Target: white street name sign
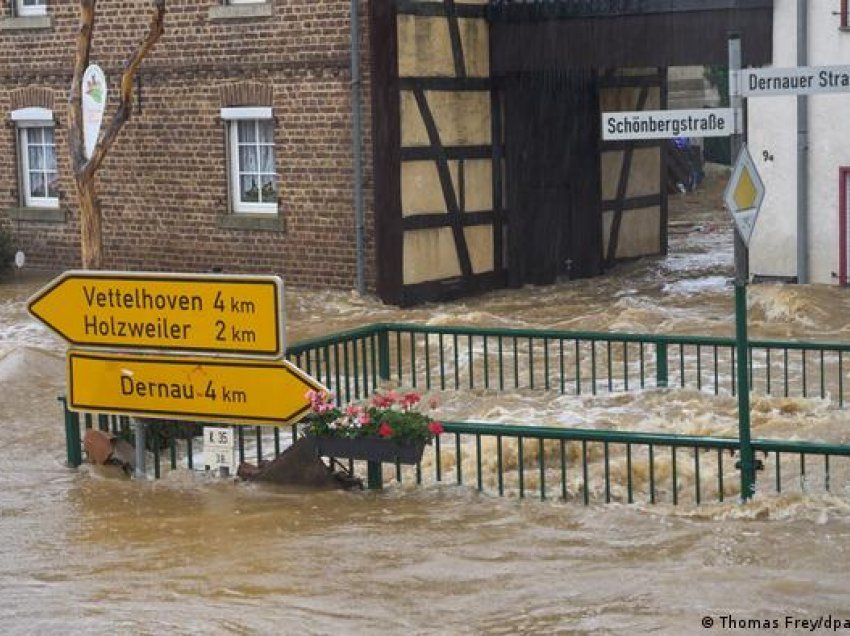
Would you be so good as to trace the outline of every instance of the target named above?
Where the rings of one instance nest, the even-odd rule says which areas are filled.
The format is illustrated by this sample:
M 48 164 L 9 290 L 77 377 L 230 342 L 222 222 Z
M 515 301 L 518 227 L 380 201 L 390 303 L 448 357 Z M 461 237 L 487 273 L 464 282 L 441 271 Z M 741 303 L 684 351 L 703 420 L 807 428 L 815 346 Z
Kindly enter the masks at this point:
M 787 95 L 805 95 L 850 92 L 850 66 L 838 66 L 748 69 L 740 71 L 740 86 L 742 97 L 757 97 Z
M 729 136 L 734 133 L 734 111 L 730 107 L 716 109 L 699 109 L 609 112 L 602 115 L 602 123 L 603 141 L 654 139 L 670 139 L 678 137 L 720 137 Z

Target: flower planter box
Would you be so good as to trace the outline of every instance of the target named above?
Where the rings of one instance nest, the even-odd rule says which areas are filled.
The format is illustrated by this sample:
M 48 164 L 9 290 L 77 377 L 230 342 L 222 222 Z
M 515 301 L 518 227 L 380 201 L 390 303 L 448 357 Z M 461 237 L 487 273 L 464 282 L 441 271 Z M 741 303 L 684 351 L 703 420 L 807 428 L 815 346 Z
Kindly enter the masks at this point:
M 420 461 L 424 450 L 425 442 L 404 442 L 388 439 L 368 437 L 355 438 L 325 437 L 318 436 L 313 438 L 317 451 L 320 456 L 382 462 L 409 464 L 415 464 Z

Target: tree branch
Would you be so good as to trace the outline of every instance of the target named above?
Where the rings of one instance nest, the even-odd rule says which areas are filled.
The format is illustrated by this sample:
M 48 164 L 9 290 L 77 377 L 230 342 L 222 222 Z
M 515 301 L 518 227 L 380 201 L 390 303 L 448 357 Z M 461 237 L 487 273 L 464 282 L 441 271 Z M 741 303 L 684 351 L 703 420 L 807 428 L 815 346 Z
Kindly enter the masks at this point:
M 68 138 L 73 168 L 75 175 L 81 175 L 86 163 L 84 152 L 82 117 L 82 77 L 89 63 L 91 45 L 94 27 L 96 0 L 80 0 L 80 23 L 76 41 L 76 46 L 73 76 L 69 96 L 69 125 Z
M 143 41 L 139 44 L 125 63 L 120 86 L 120 99 L 119 104 L 103 136 L 96 145 L 91 158 L 85 166 L 84 170 L 87 176 L 92 178 L 100 166 L 123 126 L 131 118 L 134 80 L 139 67 L 146 56 L 161 36 L 164 30 L 163 24 L 166 5 L 166 0 L 154 0 L 154 12 L 150 20 L 149 30 Z M 81 3 L 89 2 L 93 5 L 96 0 L 81 0 Z

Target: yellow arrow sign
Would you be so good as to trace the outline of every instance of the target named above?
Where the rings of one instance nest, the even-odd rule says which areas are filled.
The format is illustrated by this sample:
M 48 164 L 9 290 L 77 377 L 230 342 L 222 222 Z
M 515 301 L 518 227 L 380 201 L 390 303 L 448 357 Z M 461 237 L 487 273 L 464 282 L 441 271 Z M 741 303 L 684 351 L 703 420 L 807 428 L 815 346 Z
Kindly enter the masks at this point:
M 127 414 L 140 416 L 237 423 L 281 425 L 297 421 L 310 409 L 310 402 L 305 396 L 306 391 L 325 389 L 320 383 L 287 361 L 272 361 L 243 359 L 125 355 L 70 350 L 67 357 L 69 406 L 72 410 Z
M 284 352 L 284 333 L 282 303 L 282 280 L 275 276 L 227 276 L 223 275 L 77 271 L 71 270 L 55 279 L 31 298 L 28 305 L 30 313 L 71 343 L 77 345 L 140 349 L 164 349 L 175 351 L 264 355 L 278 357 Z

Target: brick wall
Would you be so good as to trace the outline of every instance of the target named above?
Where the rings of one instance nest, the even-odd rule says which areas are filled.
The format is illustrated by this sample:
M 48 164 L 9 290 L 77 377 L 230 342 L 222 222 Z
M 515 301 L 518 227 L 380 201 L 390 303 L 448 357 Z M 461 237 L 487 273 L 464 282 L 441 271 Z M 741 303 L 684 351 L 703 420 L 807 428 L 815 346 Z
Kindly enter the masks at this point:
M 219 267 L 228 272 L 279 273 L 291 284 L 349 288 L 355 284 L 355 264 L 349 54 L 349 0 L 273 0 L 269 17 L 211 20 L 211 9 L 220 6 L 215 0 L 169 0 L 164 35 L 143 65 L 135 113 L 123 130 L 98 175 L 98 190 L 103 210 L 105 267 L 110 269 L 198 271 Z M 0 118 L 21 106 L 52 106 L 59 122 L 56 132 L 60 177 L 60 207 L 68 211 L 66 222 L 10 220 L 11 210 L 19 205 L 14 127 L 0 125 L 0 223 L 11 226 L 32 265 L 65 268 L 79 266 L 79 221 L 65 135 L 67 128 L 66 102 L 73 61 L 74 36 L 78 22 L 76 1 L 54 0 L 49 3 L 50 28 L 11 30 L 7 2 L 0 17 Z M 272 102 L 242 105 L 273 106 L 282 231 L 224 228 L 219 222 L 228 212 L 225 128 L 219 116 L 222 105 L 233 105 L 241 94 Z M 105 69 L 111 93 L 104 126 L 114 110 L 121 63 L 147 30 L 150 4 L 139 0 L 100 0 L 91 60 Z M 364 165 L 368 283 L 372 285 L 374 269 L 369 113 L 367 5 L 361 4 L 363 77 Z

